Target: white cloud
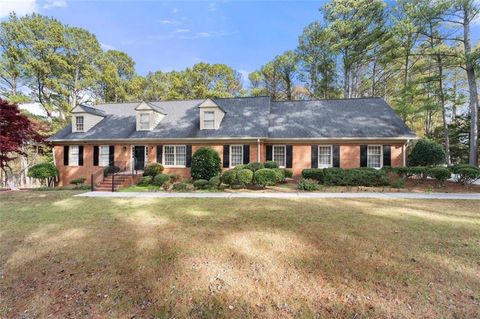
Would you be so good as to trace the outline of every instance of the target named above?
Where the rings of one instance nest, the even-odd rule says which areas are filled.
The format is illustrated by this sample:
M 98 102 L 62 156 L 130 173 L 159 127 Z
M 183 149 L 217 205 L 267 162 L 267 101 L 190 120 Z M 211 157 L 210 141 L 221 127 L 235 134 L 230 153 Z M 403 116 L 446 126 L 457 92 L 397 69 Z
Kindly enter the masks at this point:
M 106 43 L 100 42 L 101 48 L 105 50 L 115 50 L 115 47 L 112 45 Z
M 176 25 L 180 23 L 181 22 L 176 21 L 178 20 L 173 20 L 166 19 L 158 21 L 162 24 Z
M 26 14 L 29 14 L 34 12 L 36 8 L 36 0 L 0 0 L 0 18 L 8 16 L 11 12 L 15 12 L 18 16 L 22 16 Z
M 67 7 L 67 1 L 65 0 L 46 0 L 45 4 L 43 6 L 44 9 L 59 8 L 63 8 Z
M 175 6 L 172 10 L 172 14 L 173 12 L 174 14 L 179 12 L 181 11 L 177 8 Z
M 249 80 L 248 75 L 253 71 L 242 70 L 244 69 L 241 69 L 237 70 L 240 74 L 242 78 L 242 84 L 246 87 L 248 87 L 250 83 L 249 84 Z
M 190 29 L 184 29 L 178 28 L 180 29 L 177 29 L 173 32 L 176 33 L 189 33 L 190 31 Z
M 208 7 L 208 11 L 209 11 L 213 12 L 217 10 L 216 3 L 212 2 L 213 3 L 209 3 Z

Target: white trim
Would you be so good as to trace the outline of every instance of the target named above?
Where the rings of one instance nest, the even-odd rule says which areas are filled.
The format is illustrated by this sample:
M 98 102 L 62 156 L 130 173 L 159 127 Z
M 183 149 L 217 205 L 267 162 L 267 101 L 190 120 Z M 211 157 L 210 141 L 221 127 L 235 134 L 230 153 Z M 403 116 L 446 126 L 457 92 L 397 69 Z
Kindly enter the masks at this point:
M 370 144 L 368 145 L 367 146 L 367 167 L 369 167 L 368 163 L 369 153 L 369 147 L 380 147 L 380 167 L 370 167 L 375 169 L 379 169 L 383 168 L 383 145 L 375 144 Z
M 243 164 L 244 160 L 243 145 L 241 144 L 234 144 L 229 146 L 229 168 L 233 168 L 236 166 L 232 166 L 232 147 L 241 147 L 241 155 L 242 157 L 240 165 Z
M 317 164 L 318 168 L 329 168 L 333 167 L 333 145 L 318 145 L 317 151 L 318 153 L 317 160 Z M 330 164 L 329 166 L 321 165 L 320 162 L 320 147 L 329 147 L 330 149 Z
M 275 151 L 274 152 L 275 147 L 281 148 L 280 147 L 284 149 L 284 163 L 285 165 L 280 165 L 277 161 L 277 164 L 279 164 L 279 168 L 285 168 L 286 166 L 286 161 L 287 156 L 286 151 L 286 145 L 272 145 L 272 161 L 275 161 L 274 157 Z
M 141 112 L 140 110 L 139 115 L 139 127 L 138 131 L 149 131 L 151 127 L 151 113 L 147 112 Z M 142 128 L 142 120 L 142 116 L 148 116 L 148 123 L 143 123 L 143 124 L 147 124 L 148 127 L 146 128 Z
M 167 168 L 186 168 L 186 159 L 187 145 L 185 144 L 171 144 L 167 145 L 162 145 L 162 165 Z M 169 165 L 165 164 L 165 160 L 166 156 L 165 147 L 174 147 L 174 161 L 175 165 Z M 185 165 L 176 165 L 177 159 L 177 155 L 176 150 L 177 152 L 177 147 L 181 147 L 179 146 L 185 147 Z
M 206 130 L 214 130 L 216 128 L 215 117 L 215 111 L 202 111 L 203 113 L 203 129 Z M 213 118 L 212 120 L 206 120 L 205 117 L 207 113 L 211 114 Z M 205 122 L 207 121 L 212 121 L 213 124 L 212 127 L 206 127 Z

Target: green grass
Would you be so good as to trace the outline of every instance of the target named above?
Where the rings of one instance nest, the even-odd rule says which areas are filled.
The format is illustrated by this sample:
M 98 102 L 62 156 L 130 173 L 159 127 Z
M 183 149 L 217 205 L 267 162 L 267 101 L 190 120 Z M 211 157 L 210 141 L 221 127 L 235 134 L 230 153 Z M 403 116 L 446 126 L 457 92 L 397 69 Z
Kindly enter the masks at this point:
M 146 186 L 133 185 L 131 186 L 119 189 L 119 192 L 153 192 L 164 191 L 158 186 L 150 185 Z
M 72 198 L 73 191 L 53 192 L 11 192 L 0 194 L 0 318 L 34 317 L 161 318 L 259 317 L 268 318 L 302 317 L 343 318 L 478 318 L 480 306 L 480 206 L 478 201 L 395 200 L 366 200 L 182 199 Z

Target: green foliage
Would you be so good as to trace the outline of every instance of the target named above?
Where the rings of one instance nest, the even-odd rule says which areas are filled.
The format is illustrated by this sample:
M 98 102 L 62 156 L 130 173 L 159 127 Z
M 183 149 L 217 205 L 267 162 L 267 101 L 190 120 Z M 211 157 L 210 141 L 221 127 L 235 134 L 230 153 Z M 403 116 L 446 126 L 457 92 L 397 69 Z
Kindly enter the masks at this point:
M 308 168 L 310 169 L 306 169 L 302 170 L 302 178 L 305 179 L 312 179 L 318 181 L 319 183 L 323 183 L 324 181 L 324 175 L 325 177 L 324 169 L 318 168 Z
M 138 184 L 140 186 L 146 186 L 151 184 L 153 180 L 153 177 L 151 176 L 143 176 L 140 180 Z
M 427 169 L 427 174 L 428 176 L 437 180 L 443 185 L 445 181 L 451 177 L 451 170 L 445 167 L 433 167 Z
M 189 190 L 188 189 L 188 183 L 184 182 L 179 182 L 181 183 L 177 183 L 173 184 L 172 189 L 174 191 L 180 192 Z
M 215 176 L 219 175 L 221 172 L 221 161 L 219 156 L 217 152 L 213 149 L 209 147 L 202 147 L 193 154 L 192 159 L 191 175 L 193 179 L 204 179 L 208 180 Z
M 175 183 L 181 180 L 181 176 L 179 174 L 175 174 L 176 173 L 168 175 L 170 176 L 170 181 L 173 183 Z
M 408 157 L 408 166 L 432 166 L 442 164 L 445 162 L 445 153 L 441 145 L 433 141 L 425 139 L 421 139 L 416 143 Z
M 288 169 L 280 169 L 283 171 L 285 179 L 286 178 L 293 178 L 293 171 Z
M 48 187 L 42 187 L 32 188 L 33 191 L 63 191 L 67 190 L 69 191 L 86 190 L 90 190 L 90 185 L 80 184 L 79 185 L 69 186 Z
M 247 164 L 245 168 L 249 169 L 253 172 L 254 172 L 260 169 L 265 168 L 263 164 L 264 163 L 258 162 L 251 162 Z
M 399 178 L 395 180 L 390 183 L 391 187 L 394 188 L 400 189 L 405 187 L 405 178 Z
M 308 179 L 302 178 L 297 185 L 297 189 L 305 191 L 312 191 L 319 190 L 321 187 L 318 182 L 317 180 L 312 179 Z
M 476 181 L 480 179 L 480 168 L 475 166 L 467 165 L 454 165 L 451 169 L 452 173 L 456 174 L 456 178 L 457 182 L 459 182 L 465 185 L 470 185 L 474 183 Z
M 235 184 L 237 180 L 237 170 L 227 170 L 222 174 L 221 179 L 224 184 L 231 186 Z
M 222 182 L 220 177 L 219 176 L 216 176 L 212 177 L 209 181 L 210 187 L 216 189 L 218 189 L 220 187 L 221 183 Z
M 162 164 L 158 163 L 150 163 L 145 166 L 143 175 L 146 176 L 150 176 L 154 177 L 159 174 L 163 172 L 164 168 Z
M 275 173 L 276 178 L 276 182 L 279 183 L 284 182 L 286 177 L 285 178 L 285 174 L 284 169 L 276 168 L 274 169 L 273 169 Z
M 238 183 L 244 186 L 251 183 L 252 182 L 254 173 L 250 170 L 248 169 L 242 169 L 237 171 L 236 175 Z
M 264 163 L 264 167 L 268 169 L 273 169 L 278 168 L 278 163 L 277 163 L 274 161 L 268 161 Z
M 267 168 L 262 169 L 258 170 L 254 173 L 254 177 L 255 183 L 263 187 L 267 186 L 271 186 L 276 184 L 278 176 L 275 171 L 275 170 Z
M 384 170 L 377 170 L 368 168 L 352 169 L 328 168 L 323 170 L 325 174 L 324 178 L 324 182 L 326 185 L 339 186 L 383 186 L 388 184 L 388 178 Z
M 121 171 L 120 167 L 116 166 L 108 166 L 106 167 L 105 167 L 103 171 L 105 177 L 106 176 L 107 176 L 111 174 L 120 172 Z
M 168 191 L 171 188 L 172 184 L 170 181 L 165 182 L 162 186 L 161 186 L 164 191 Z
M 76 185 L 80 185 L 85 183 L 86 179 L 85 177 L 80 177 L 70 180 L 70 184 Z
M 246 168 L 246 165 L 242 164 L 239 164 L 237 165 L 232 169 L 238 170 L 241 170 Z
M 210 186 L 209 181 L 204 179 L 198 179 L 193 182 L 193 186 L 197 189 L 208 189 Z
M 53 186 L 54 181 L 59 174 L 58 170 L 54 164 L 49 162 L 44 162 L 46 163 L 41 163 L 34 165 L 33 166 L 29 168 L 27 175 L 29 177 L 35 178 L 40 180 L 42 184 L 47 184 L 48 187 Z
M 153 179 L 153 185 L 158 186 L 162 186 L 164 183 L 169 182 L 170 182 L 170 176 L 166 174 L 160 173 L 161 174 L 157 174 Z

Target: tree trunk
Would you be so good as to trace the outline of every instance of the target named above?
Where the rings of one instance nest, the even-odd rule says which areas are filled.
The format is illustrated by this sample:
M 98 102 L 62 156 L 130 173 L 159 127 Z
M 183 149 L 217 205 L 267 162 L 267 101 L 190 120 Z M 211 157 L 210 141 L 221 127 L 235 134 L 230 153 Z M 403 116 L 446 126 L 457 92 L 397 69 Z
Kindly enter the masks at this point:
M 470 128 L 470 139 L 469 162 L 470 165 L 478 166 L 478 95 L 476 82 L 474 65 L 471 56 L 470 20 L 471 8 L 469 3 L 465 2 L 462 7 L 464 18 L 463 24 L 464 32 L 464 50 L 466 71 L 469 89 L 469 93 L 470 115 L 471 119 Z

